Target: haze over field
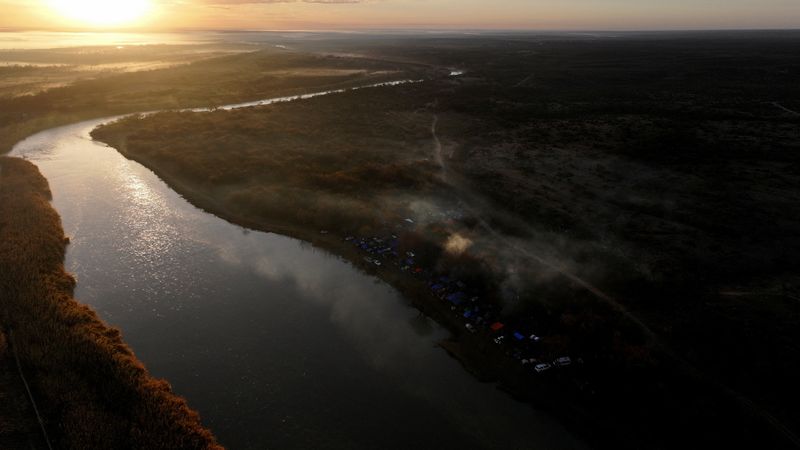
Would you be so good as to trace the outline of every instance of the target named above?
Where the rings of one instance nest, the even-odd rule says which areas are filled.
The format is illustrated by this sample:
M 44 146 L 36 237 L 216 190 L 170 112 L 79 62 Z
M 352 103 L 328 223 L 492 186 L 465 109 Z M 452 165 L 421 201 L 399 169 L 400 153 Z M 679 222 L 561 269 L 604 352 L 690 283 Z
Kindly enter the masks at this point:
M 796 28 L 800 22 L 800 3 L 793 0 L 571 0 L 563 1 L 541 0 L 283 0 L 138 0 L 119 2 L 96 0 L 0 0 L 0 28 L 21 29 L 104 29 L 120 27 L 143 29 L 293 29 L 297 30 L 414 28 L 419 29 L 477 29 L 622 30 L 674 29 L 749 29 Z

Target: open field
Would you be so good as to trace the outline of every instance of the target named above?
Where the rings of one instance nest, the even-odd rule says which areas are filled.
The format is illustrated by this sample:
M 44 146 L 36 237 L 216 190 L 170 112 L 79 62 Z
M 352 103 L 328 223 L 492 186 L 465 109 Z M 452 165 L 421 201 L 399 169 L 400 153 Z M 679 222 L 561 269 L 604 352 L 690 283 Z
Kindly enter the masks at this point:
M 151 168 L 194 203 L 238 223 L 308 239 L 351 258 L 412 295 L 421 308 L 461 335 L 446 346 L 481 377 L 500 380 L 511 392 L 560 412 L 606 443 L 632 448 L 674 448 L 690 438 L 698 445 L 792 447 L 800 419 L 785 398 L 800 374 L 798 280 L 798 148 L 800 91 L 795 81 L 800 70 L 800 35 L 760 33 L 738 35 L 720 34 L 658 34 L 594 39 L 515 35 L 491 37 L 390 40 L 315 43 L 315 50 L 449 67 L 467 72 L 463 76 L 436 78 L 421 84 L 376 89 L 240 111 L 201 113 L 168 113 L 126 120 L 97 130 L 94 136 Z M 533 329 L 544 338 L 538 346 L 491 343 L 502 334 L 469 320 L 480 332 L 466 333 L 464 316 L 473 306 L 443 304 L 427 291 L 431 280 L 455 273 L 480 297 L 486 316 L 520 329 Z M 424 276 L 411 276 L 390 256 L 379 270 L 344 238 L 380 236 L 397 235 L 397 252 L 412 251 Z M 545 361 L 566 353 L 586 363 L 560 375 L 537 376 L 515 360 L 528 351 Z
M 146 71 L 180 66 L 207 59 L 226 55 L 253 51 L 253 47 L 242 45 L 216 45 L 200 46 L 161 45 L 157 46 L 122 46 L 78 47 L 57 49 L 15 50 L 0 50 L 0 98 L 38 94 L 51 89 L 68 86 L 79 81 L 85 81 L 122 73 Z

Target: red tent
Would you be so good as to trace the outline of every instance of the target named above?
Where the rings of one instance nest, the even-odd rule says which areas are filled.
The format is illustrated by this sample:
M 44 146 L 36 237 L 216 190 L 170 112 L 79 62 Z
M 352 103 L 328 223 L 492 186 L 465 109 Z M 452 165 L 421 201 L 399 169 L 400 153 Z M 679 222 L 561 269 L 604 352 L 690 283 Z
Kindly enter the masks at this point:
M 504 324 L 499 322 L 494 322 L 490 327 L 492 331 L 498 331 L 504 328 Z

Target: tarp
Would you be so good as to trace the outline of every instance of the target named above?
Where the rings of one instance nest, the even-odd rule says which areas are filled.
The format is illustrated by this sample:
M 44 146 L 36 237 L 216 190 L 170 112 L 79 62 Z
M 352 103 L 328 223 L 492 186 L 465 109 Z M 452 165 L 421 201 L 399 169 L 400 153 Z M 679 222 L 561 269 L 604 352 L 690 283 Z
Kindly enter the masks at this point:
M 458 293 L 454 293 L 449 295 L 446 297 L 447 301 L 448 301 L 456 305 L 460 305 L 463 302 L 464 298 L 464 294 L 459 292 Z

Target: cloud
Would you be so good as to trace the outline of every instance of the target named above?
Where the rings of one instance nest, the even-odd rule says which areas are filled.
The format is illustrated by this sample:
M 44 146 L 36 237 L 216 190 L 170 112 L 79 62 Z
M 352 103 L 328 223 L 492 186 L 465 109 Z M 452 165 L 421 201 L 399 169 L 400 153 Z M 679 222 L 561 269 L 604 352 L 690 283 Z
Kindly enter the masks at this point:
M 305 3 L 328 4 L 338 4 L 361 3 L 365 3 L 367 0 L 204 0 L 200 2 L 209 5 L 232 5 L 255 4 L 284 3 Z
M 198 6 L 206 6 L 219 7 L 249 5 L 278 4 L 295 3 L 320 4 L 352 4 L 367 3 L 374 0 L 160 0 L 161 5 L 189 6 L 193 5 Z

